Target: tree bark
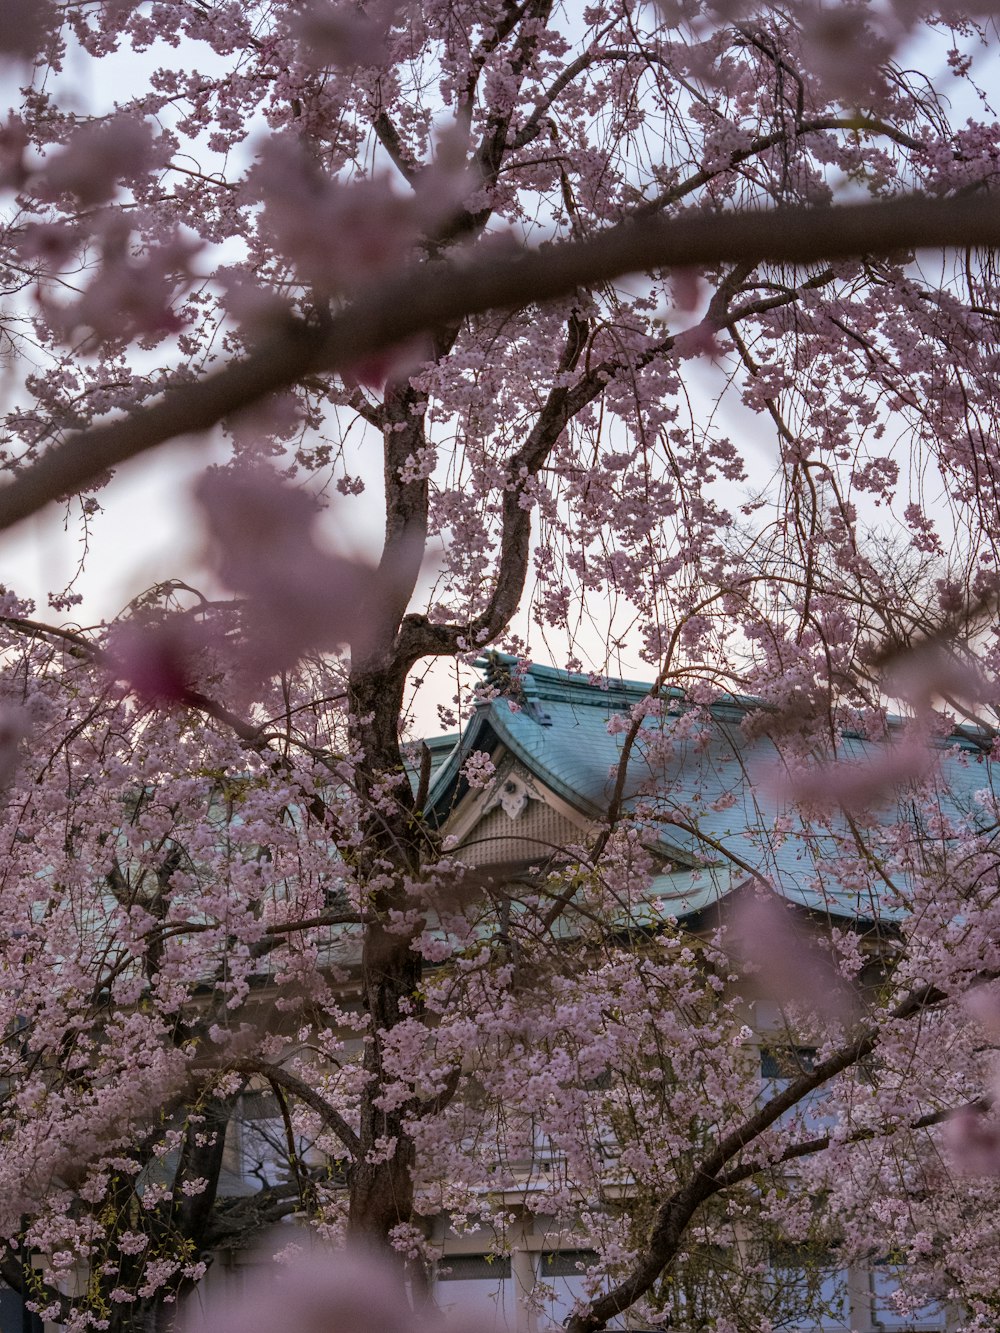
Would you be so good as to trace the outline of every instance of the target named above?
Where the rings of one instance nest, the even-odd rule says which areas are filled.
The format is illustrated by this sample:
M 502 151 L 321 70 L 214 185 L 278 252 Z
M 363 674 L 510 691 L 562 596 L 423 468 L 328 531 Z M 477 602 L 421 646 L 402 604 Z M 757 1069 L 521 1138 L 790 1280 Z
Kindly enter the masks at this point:
M 357 1154 L 350 1174 L 348 1224 L 351 1234 L 384 1245 L 395 1227 L 411 1220 L 413 1206 L 414 1144 L 404 1125 L 411 1106 L 382 1104 L 386 1078 L 383 1062 L 384 1041 L 402 1020 L 420 1016 L 421 957 L 410 947 L 412 935 L 386 929 L 392 914 L 413 906 L 406 893 L 406 880 L 419 864 L 409 789 L 403 771 L 398 732 L 404 674 L 398 670 L 362 669 L 351 675 L 351 746 L 361 757 L 358 772 L 359 794 L 367 806 L 358 872 L 363 892 L 371 892 L 365 908 L 372 918 L 365 929 L 361 963 L 363 1000 L 369 1019 L 362 1067 L 368 1077 L 361 1096 Z M 399 785 L 386 796 L 387 780 Z

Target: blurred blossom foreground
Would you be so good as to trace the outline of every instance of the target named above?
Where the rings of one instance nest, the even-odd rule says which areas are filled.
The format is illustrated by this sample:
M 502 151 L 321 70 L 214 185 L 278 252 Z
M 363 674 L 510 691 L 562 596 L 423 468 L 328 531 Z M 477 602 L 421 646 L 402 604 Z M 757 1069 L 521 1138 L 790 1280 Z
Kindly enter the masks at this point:
M 399 1264 L 375 1252 L 356 1247 L 340 1252 L 310 1243 L 307 1253 L 287 1258 L 292 1247 L 253 1273 L 237 1296 L 211 1298 L 196 1312 L 197 1297 L 184 1325 L 183 1333 L 336 1333 L 479 1333 L 482 1324 L 447 1317 L 431 1305 L 415 1310 L 407 1293 Z M 257 1256 L 262 1265 L 266 1264 L 266 1252 Z

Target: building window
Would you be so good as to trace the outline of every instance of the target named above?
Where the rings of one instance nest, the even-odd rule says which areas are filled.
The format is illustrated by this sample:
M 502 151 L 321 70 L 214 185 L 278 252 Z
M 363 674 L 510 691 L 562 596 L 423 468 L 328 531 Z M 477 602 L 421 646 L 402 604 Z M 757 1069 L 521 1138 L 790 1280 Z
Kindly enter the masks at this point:
M 763 1079 L 789 1081 L 802 1075 L 813 1072 L 816 1053 L 816 1048 L 803 1046 L 766 1046 L 761 1048 L 761 1075 Z
M 478 1280 L 497 1281 L 511 1278 L 511 1262 L 509 1257 L 483 1254 L 451 1255 L 444 1258 L 438 1271 L 438 1281 Z
M 808 1330 L 812 1333 L 845 1333 L 850 1326 L 847 1270 L 839 1267 L 835 1253 L 816 1246 L 785 1243 L 772 1245 L 770 1253 L 770 1268 L 774 1294 L 773 1314 L 776 1322 L 797 1330 Z
M 760 1047 L 760 1065 L 762 1086 L 761 1101 L 765 1102 L 776 1094 L 783 1092 L 796 1079 L 813 1072 L 815 1066 L 816 1048 L 807 1046 L 774 1045 Z M 807 1132 L 818 1134 L 830 1131 L 835 1126 L 835 1119 L 829 1110 L 827 1090 L 821 1086 L 807 1091 L 797 1104 L 784 1113 L 778 1122 L 779 1126 L 786 1127 L 794 1122 L 800 1122 Z
M 443 1312 L 455 1320 L 473 1325 L 483 1333 L 501 1333 L 516 1326 L 516 1296 L 510 1257 L 482 1254 L 444 1255 L 438 1267 L 435 1298 Z
M 914 1306 L 908 1301 L 900 1301 L 896 1294 L 903 1294 L 906 1284 L 906 1265 L 884 1261 L 875 1263 L 870 1271 L 870 1280 L 874 1327 L 878 1330 L 890 1330 L 911 1333 L 936 1333 L 944 1327 L 944 1311 L 938 1302 L 925 1302 Z
M 599 1257 L 595 1251 L 583 1249 L 579 1250 L 565 1250 L 542 1254 L 540 1258 L 539 1276 L 544 1280 L 559 1277 L 579 1277 L 589 1268 L 597 1263 Z
M 538 1257 L 537 1278 L 547 1289 L 538 1317 L 539 1328 L 543 1330 L 560 1329 L 578 1301 L 587 1297 L 585 1270 L 596 1264 L 599 1258 L 596 1252 L 586 1249 L 574 1249 L 541 1253 Z

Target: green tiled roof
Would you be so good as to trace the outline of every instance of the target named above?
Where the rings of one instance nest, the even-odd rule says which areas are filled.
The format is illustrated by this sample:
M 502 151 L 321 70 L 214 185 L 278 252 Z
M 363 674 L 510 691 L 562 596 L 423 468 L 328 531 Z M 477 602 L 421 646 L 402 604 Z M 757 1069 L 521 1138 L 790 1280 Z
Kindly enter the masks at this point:
M 773 743 L 764 736 L 749 740 L 741 724 L 761 706 L 753 700 L 723 695 L 694 726 L 680 690 L 663 691 L 661 716 L 647 718 L 631 756 L 624 789 L 626 809 L 635 812 L 641 801 L 648 817 L 647 832 L 676 873 L 660 875 L 653 886 L 670 915 L 692 916 L 743 883 L 766 881 L 779 893 L 810 911 L 863 920 L 901 915 L 882 877 L 872 869 L 849 880 L 832 874 L 837 835 L 848 832 L 844 817 L 833 813 L 821 823 L 804 822 L 794 806 L 784 804 L 766 778 L 778 759 Z M 650 695 L 650 684 L 626 680 L 595 681 L 588 676 L 532 665 L 522 672 L 515 658 L 493 653 L 481 663 L 495 696 L 480 704 L 457 744 L 447 737 L 449 752 L 437 769 L 428 798 L 428 812 L 443 823 L 469 790 L 459 771 L 472 750 L 508 750 L 537 780 L 591 821 L 606 818 L 624 740 L 613 724 Z M 904 818 L 915 827 L 936 809 L 950 817 L 975 818 L 975 793 L 992 782 L 992 774 L 975 736 L 965 731 L 943 743 L 935 788 L 921 793 L 924 809 L 895 801 L 879 817 L 882 830 Z M 861 762 L 878 753 L 883 745 L 846 732 L 838 741 L 839 758 Z M 649 759 L 649 740 L 660 742 L 673 730 L 678 737 L 665 756 Z M 868 837 L 878 840 L 879 824 Z

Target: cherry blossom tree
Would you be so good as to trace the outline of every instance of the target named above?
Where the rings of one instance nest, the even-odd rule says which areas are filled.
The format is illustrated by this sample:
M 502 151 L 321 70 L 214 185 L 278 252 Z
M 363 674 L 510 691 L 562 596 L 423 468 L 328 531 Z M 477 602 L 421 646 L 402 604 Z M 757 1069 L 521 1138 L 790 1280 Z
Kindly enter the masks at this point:
M 0 38 L 19 103 L 0 134 L 6 381 L 4 527 L 59 501 L 74 524 L 98 523 L 110 469 L 176 438 L 214 431 L 228 454 L 198 485 L 212 589 L 162 582 L 115 624 L 88 630 L 46 621 L 15 589 L 4 592 L 3 1022 L 2 1273 L 48 1317 L 75 1329 L 148 1327 L 200 1278 L 215 1249 L 245 1246 L 290 1215 L 391 1248 L 419 1293 L 432 1217 L 509 1225 L 503 1191 L 542 1139 L 554 1148 L 547 1209 L 601 1254 L 571 1331 L 587 1333 L 628 1310 L 686 1318 L 678 1291 L 712 1244 L 742 1254 L 747 1300 L 711 1312 L 721 1329 L 770 1318 L 761 1243 L 834 1236 L 845 1255 L 898 1254 L 913 1274 L 903 1297 L 955 1300 L 990 1327 L 997 1134 L 988 1093 L 996 950 L 996 810 L 986 765 L 995 734 L 997 300 L 995 186 L 999 137 L 978 72 L 993 58 L 991 14 L 919 7 L 707 4 L 395 3 L 5 3 Z M 469 868 L 426 816 L 432 756 L 407 729 L 412 690 L 429 659 L 467 663 L 490 646 L 610 674 L 628 642 L 655 679 L 647 701 L 619 719 L 622 757 L 603 826 L 526 886 Z M 840 880 L 879 889 L 888 919 L 812 941 L 765 896 L 693 939 L 669 920 L 621 939 L 621 910 L 640 911 L 653 867 L 643 829 L 665 820 L 751 876 L 753 857 L 710 844 L 699 810 L 629 786 L 633 758 L 661 776 L 680 735 L 695 741 L 714 700 L 731 689 L 756 700 L 744 730 L 777 746 L 787 786 Z M 782 1050 L 810 1053 L 763 1094 L 747 1012 L 762 937 L 811 960 L 823 979 L 818 1000 L 792 967 L 764 987 L 783 1013 Z M 250 1196 L 225 1193 L 226 1129 L 263 1088 L 272 1100 L 286 1169 Z M 325 532 L 367 486 L 383 502 L 384 538 L 377 562 L 329 544 Z M 983 763 L 977 808 L 948 807 L 933 759 L 964 721 L 964 765 Z M 900 701 L 910 728 L 875 764 L 844 763 L 845 733 L 884 738 L 887 700 Z M 788 835 L 780 821 L 744 832 L 758 852 Z M 81 69 L 118 98 L 82 97 Z M 489 781 L 487 761 L 471 757 L 467 783 Z M 678 688 L 687 711 L 659 727 Z M 941 1164 L 943 1122 L 958 1169 Z M 77 594 L 53 590 L 56 619 Z

